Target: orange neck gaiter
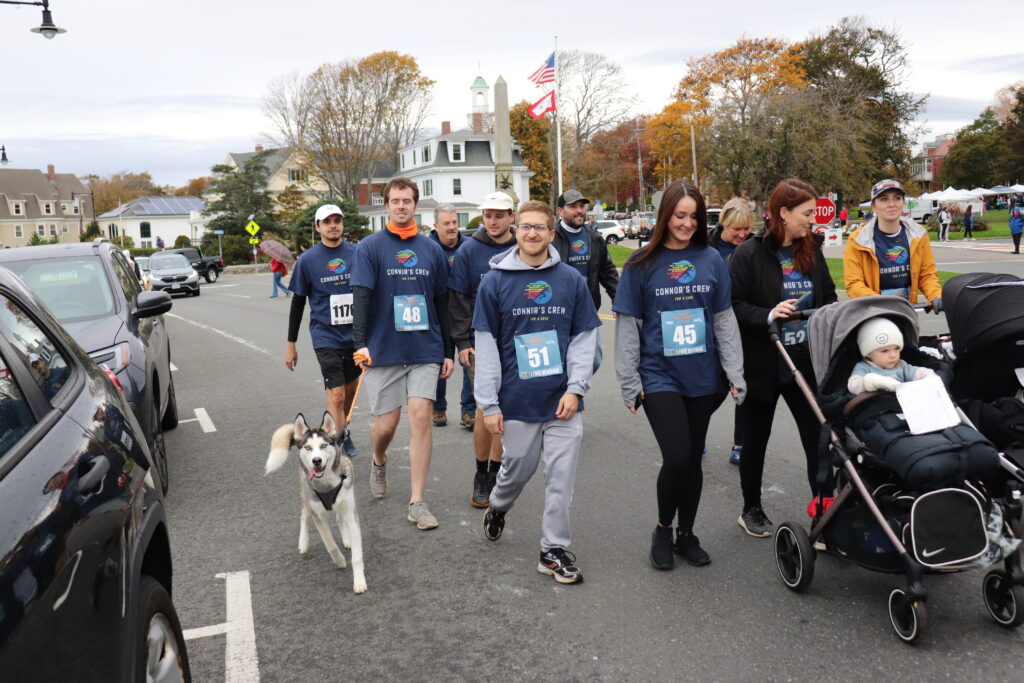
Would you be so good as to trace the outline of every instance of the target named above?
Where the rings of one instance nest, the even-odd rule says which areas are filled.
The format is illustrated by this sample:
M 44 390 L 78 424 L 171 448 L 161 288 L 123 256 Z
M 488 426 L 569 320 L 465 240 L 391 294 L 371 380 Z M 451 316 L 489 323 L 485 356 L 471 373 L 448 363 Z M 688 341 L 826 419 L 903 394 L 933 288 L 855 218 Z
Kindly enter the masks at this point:
M 402 228 L 395 226 L 389 221 L 386 222 L 386 226 L 389 231 L 403 239 L 410 239 L 418 234 L 418 227 L 414 219 L 409 226 Z

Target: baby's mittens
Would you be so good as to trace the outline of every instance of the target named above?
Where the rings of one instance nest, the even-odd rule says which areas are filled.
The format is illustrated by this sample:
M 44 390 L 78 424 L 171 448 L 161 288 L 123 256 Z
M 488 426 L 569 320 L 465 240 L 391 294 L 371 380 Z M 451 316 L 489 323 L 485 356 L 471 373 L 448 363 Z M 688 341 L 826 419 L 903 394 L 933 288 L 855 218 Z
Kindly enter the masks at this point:
M 936 374 L 932 369 L 928 368 L 921 367 L 917 368 L 913 377 L 914 380 L 920 380 L 925 378 Z
M 899 386 L 901 382 L 895 378 L 872 373 L 869 373 L 864 376 L 864 387 L 866 391 L 887 391 L 894 392 Z

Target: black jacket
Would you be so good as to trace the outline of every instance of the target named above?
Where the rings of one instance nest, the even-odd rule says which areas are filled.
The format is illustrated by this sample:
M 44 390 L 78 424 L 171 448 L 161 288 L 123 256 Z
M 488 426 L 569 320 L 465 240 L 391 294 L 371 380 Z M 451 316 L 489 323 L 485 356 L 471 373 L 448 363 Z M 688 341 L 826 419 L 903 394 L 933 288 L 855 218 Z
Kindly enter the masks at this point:
M 609 297 L 614 300 L 619 278 L 618 271 L 608 254 L 607 245 L 592 223 L 588 223 L 583 225 L 583 229 L 588 234 L 590 241 L 587 284 L 595 305 L 596 309 L 600 310 L 601 301 L 600 288 L 603 286 Z M 568 263 L 569 249 L 569 239 L 559 220 L 556 225 L 556 230 L 553 244 L 563 262 Z
M 777 349 L 769 337 L 768 314 L 782 299 L 782 269 L 768 238 L 762 232 L 738 246 L 730 262 L 733 308 L 739 324 L 743 349 L 745 378 L 750 396 L 757 400 L 767 401 L 772 399 L 782 379 L 788 376 L 788 370 L 783 364 Z M 815 261 L 811 275 L 815 308 L 837 302 L 836 290 L 821 250 L 822 237 L 815 235 Z M 808 353 L 789 354 L 811 385 L 815 383 Z

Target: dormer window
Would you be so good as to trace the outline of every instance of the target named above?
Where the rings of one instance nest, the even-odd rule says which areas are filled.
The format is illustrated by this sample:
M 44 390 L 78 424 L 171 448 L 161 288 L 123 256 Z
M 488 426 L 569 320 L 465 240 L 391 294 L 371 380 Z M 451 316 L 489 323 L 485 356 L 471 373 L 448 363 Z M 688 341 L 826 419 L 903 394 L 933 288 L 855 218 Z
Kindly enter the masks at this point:
M 459 143 L 453 142 L 451 145 L 451 162 L 463 162 L 463 143 Z
M 44 202 L 44 214 L 49 215 L 53 214 L 53 207 L 52 203 L 48 202 Z
M 22 215 L 23 213 L 22 206 L 22 202 L 13 202 L 13 215 Z
M 431 158 L 430 155 L 430 147 L 425 145 L 422 149 L 422 155 L 423 163 L 429 163 Z

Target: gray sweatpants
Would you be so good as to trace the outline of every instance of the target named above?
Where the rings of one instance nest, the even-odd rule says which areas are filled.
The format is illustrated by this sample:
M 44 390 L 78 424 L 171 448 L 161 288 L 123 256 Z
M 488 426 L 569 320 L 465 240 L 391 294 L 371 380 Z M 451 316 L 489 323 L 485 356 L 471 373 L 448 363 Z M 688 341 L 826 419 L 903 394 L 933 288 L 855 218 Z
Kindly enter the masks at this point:
M 540 423 L 505 420 L 502 440 L 505 452 L 495 485 L 490 495 L 490 504 L 494 510 L 508 511 L 534 473 L 543 453 L 544 461 L 545 491 L 542 525 L 541 549 L 567 548 L 571 542 L 570 509 L 583 432 L 581 413 L 568 420 L 554 419 Z

